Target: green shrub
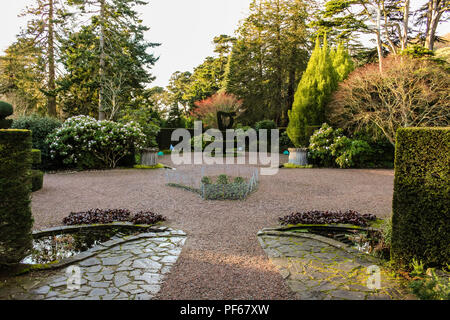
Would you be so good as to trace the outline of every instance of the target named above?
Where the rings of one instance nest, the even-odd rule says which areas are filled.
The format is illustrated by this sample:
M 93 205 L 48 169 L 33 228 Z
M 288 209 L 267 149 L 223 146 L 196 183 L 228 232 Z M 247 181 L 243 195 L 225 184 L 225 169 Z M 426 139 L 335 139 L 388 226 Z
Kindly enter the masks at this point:
M 13 114 L 13 106 L 10 104 L 3 101 L 0 101 L 0 129 L 7 129 L 11 127 L 13 120 L 9 119 L 7 119 L 5 118 Z
M 389 141 L 382 133 L 380 129 L 370 130 L 369 128 L 365 128 L 365 129 L 354 132 L 353 137 L 354 139 L 366 141 L 369 145 L 371 149 L 371 155 L 367 162 L 365 166 L 369 167 L 394 168 L 394 160 L 395 148 Z
M 33 149 L 31 150 L 32 158 L 32 162 L 33 166 L 39 165 L 41 162 L 42 161 L 41 156 L 41 151 L 38 149 Z
M 63 163 L 56 158 L 54 159 L 51 158 L 49 145 L 46 141 L 47 137 L 58 128 L 61 126 L 61 122 L 55 118 L 38 116 L 39 115 L 32 115 L 28 116 L 23 116 L 13 121 L 12 128 L 19 129 L 24 129 L 32 131 L 32 138 L 33 148 L 41 150 L 42 163 L 37 167 L 44 170 L 53 169 L 58 169 Z
M 365 140 L 352 139 L 345 136 L 342 129 L 335 130 L 327 124 L 323 124 L 322 127 L 313 134 L 310 139 L 309 152 L 309 157 L 312 162 L 320 166 L 329 167 L 338 166 L 341 168 L 364 167 L 370 163 L 373 152 L 370 145 Z
M 128 155 L 132 155 L 136 150 L 140 150 L 144 147 L 146 139 L 145 135 L 138 124 L 133 122 L 123 124 L 105 120 L 99 121 L 87 116 L 77 116 L 68 119 L 63 125 L 50 135 L 47 140 L 50 145 L 50 153 L 52 157 L 60 157 L 65 165 L 90 169 L 106 167 L 110 168 L 114 168 L 118 165 L 119 161 Z
M 396 140 L 394 193 L 393 200 L 393 228 L 391 257 L 395 265 L 401 268 L 407 267 L 414 258 L 423 261 L 427 267 L 439 267 L 450 261 L 450 225 L 449 221 L 450 211 L 450 179 L 449 175 L 450 153 L 450 128 L 402 128 L 398 130 Z
M 193 136 L 190 141 L 192 151 L 194 151 L 194 150 L 195 147 L 200 148 L 201 146 L 202 150 L 203 151 L 204 151 L 206 147 L 210 144 L 215 141 L 215 138 L 206 133 L 204 133 L 201 135 Z
M 32 170 L 31 173 L 31 179 L 32 189 L 31 187 L 32 192 L 38 191 L 38 190 L 42 189 L 43 185 L 43 180 L 44 174 L 42 171 L 38 170 Z
M 277 127 L 276 123 L 272 120 L 264 120 L 257 122 L 254 127 L 256 131 L 258 131 L 262 129 L 270 130 L 273 129 L 277 129 Z
M 423 275 L 417 279 L 414 280 L 409 283 L 409 287 L 414 294 L 421 300 L 450 300 L 450 278 L 446 277 L 439 277 L 433 269 L 429 269 L 427 272 L 427 275 Z
M 128 110 L 128 113 L 121 118 L 120 121 L 121 123 L 126 124 L 131 122 L 135 122 L 139 124 L 142 130 L 146 137 L 145 146 L 148 147 L 156 147 L 158 146 L 156 138 L 160 130 L 159 123 L 155 118 L 154 111 L 150 108 L 141 108 L 137 110 Z
M 0 264 L 6 265 L 20 262 L 28 253 L 32 246 L 31 228 L 33 223 L 30 205 L 31 185 L 30 179 L 32 162 L 31 149 L 32 145 L 31 132 L 27 130 L 0 130 L 0 237 Z
M 204 176 L 203 178 L 202 176 L 201 182 L 202 184 L 206 184 L 207 185 L 212 184 L 212 181 L 210 177 L 206 176 Z
M 341 137 L 335 138 L 334 142 L 331 146 L 332 154 L 335 158 L 335 162 L 340 168 L 363 167 L 369 160 L 371 156 L 372 152 L 370 145 L 366 141 L 360 140 L 353 140 L 347 137 L 343 136 Z
M 233 181 L 233 183 L 237 184 L 241 184 L 246 183 L 245 179 L 242 177 L 235 177 Z
M 312 161 L 315 164 L 326 167 L 331 167 L 335 166 L 335 160 L 332 154 L 331 146 L 336 138 L 343 137 L 343 131 L 340 129 L 335 130 L 325 122 L 319 130 L 315 131 L 313 135 L 310 138 L 309 153 L 309 157 Z
M 288 136 L 286 131 L 285 131 L 281 133 L 279 142 L 280 146 L 280 152 L 282 152 L 286 150 L 286 149 L 293 148 L 295 147 Z
M 229 183 L 229 179 L 227 175 L 223 174 L 222 174 L 218 176 L 216 183 L 221 185 L 225 185 Z
M 2 101 L 0 101 L 0 119 L 4 119 L 9 116 L 13 114 L 13 106 L 10 104 L 6 102 Z

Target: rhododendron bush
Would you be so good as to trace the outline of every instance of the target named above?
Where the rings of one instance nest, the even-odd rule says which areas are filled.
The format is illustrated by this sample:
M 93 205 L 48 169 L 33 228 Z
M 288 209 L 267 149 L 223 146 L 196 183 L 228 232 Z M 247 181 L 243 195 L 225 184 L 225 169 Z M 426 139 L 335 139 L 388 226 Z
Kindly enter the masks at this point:
M 71 165 L 76 166 L 87 158 L 91 157 L 97 160 L 103 166 L 111 168 L 115 168 L 121 159 L 143 148 L 146 142 L 146 137 L 139 125 L 133 122 L 123 124 L 105 120 L 100 121 L 88 116 L 77 116 L 68 119 L 62 126 L 49 135 L 47 142 L 49 143 L 51 156 L 60 158 L 65 165 Z

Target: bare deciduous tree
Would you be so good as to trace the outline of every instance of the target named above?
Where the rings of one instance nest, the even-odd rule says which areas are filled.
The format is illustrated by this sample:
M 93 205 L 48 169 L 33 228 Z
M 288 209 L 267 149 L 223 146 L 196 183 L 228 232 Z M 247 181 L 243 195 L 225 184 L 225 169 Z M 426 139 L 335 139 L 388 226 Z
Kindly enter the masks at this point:
M 380 129 L 391 143 L 395 145 L 395 138 L 396 130 L 401 127 L 450 126 L 450 73 L 444 68 L 432 61 L 415 59 L 407 57 L 392 56 L 383 60 L 384 71 L 380 73 L 377 65 L 368 65 L 353 72 L 339 87 L 338 91 L 334 95 L 328 109 L 328 118 L 332 124 L 355 131 L 363 128 L 372 127 Z

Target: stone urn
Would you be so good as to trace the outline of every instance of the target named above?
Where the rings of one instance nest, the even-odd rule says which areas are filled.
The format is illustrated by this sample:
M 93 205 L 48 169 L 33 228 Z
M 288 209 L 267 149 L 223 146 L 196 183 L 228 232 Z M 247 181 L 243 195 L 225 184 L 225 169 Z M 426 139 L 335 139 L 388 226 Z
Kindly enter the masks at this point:
M 307 155 L 308 153 L 308 149 L 306 148 L 290 148 L 288 149 L 289 153 L 289 163 L 292 164 L 304 166 L 308 165 Z
M 150 166 L 156 166 L 157 164 L 157 160 L 159 149 L 157 148 L 146 148 L 142 150 L 141 155 L 141 165 Z

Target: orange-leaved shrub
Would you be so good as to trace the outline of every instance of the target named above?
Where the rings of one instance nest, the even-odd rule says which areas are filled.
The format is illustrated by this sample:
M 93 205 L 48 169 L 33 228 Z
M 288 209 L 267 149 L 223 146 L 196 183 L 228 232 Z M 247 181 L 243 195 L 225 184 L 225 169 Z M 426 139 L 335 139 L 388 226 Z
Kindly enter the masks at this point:
M 243 101 L 238 99 L 235 95 L 220 91 L 212 96 L 204 100 L 195 102 L 196 108 L 191 113 L 192 117 L 198 120 L 202 120 L 205 127 L 214 128 L 218 128 L 217 117 L 217 112 L 235 112 L 238 116 L 242 111 L 239 109 L 242 107 Z

